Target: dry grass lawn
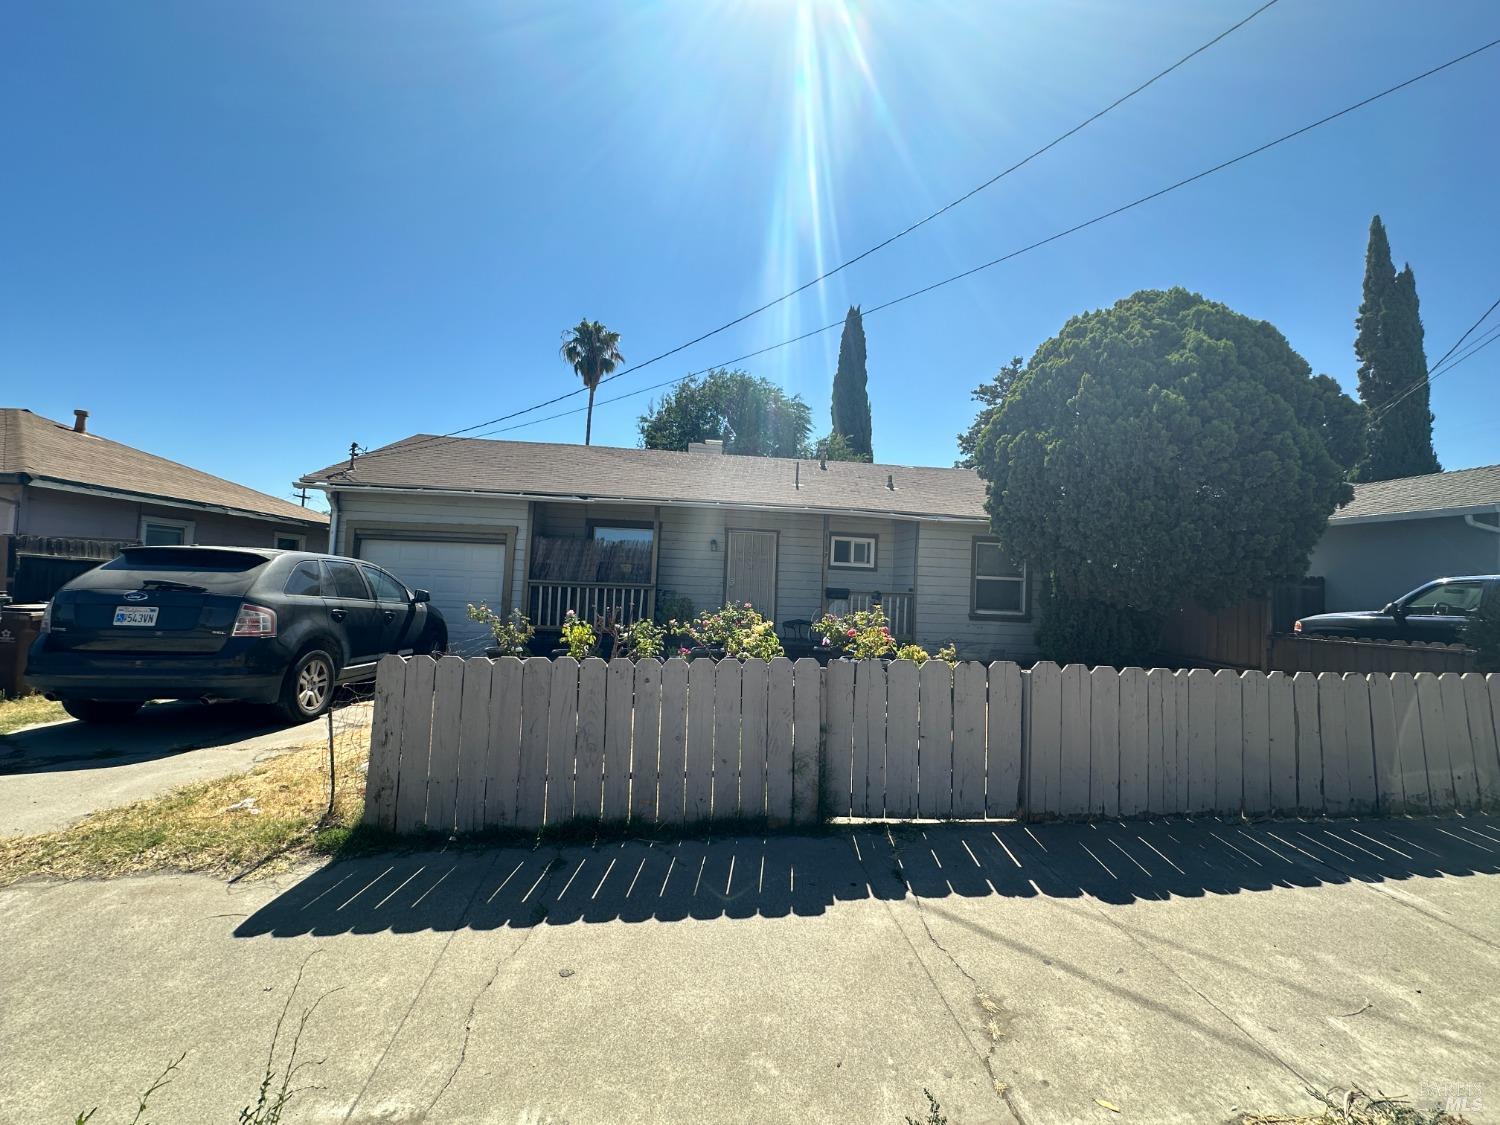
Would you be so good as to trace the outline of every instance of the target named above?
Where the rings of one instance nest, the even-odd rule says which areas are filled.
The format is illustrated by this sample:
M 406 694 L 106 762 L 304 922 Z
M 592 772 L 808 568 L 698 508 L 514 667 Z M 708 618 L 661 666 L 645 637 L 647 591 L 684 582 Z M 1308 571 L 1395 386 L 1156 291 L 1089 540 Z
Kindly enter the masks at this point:
M 337 792 L 332 813 L 325 817 L 328 801 L 328 754 L 326 744 L 292 750 L 259 765 L 247 773 L 189 785 L 128 806 L 100 811 L 62 831 L 0 841 L 0 887 L 31 877 L 65 879 L 100 878 L 159 871 L 201 871 L 236 875 L 280 871 L 303 857 L 337 851 L 345 845 L 362 812 L 367 740 L 353 737 L 335 753 Z
M 1239 1125 L 1469 1125 L 1468 1119 L 1441 1109 L 1420 1109 L 1405 1099 L 1371 1098 L 1362 1091 L 1356 1089 L 1347 1091 L 1332 1091 L 1318 1097 L 1323 1107 L 1316 1113 L 1267 1114 L 1248 1115 L 1239 1119 Z
M 0 736 L 28 726 L 58 721 L 67 718 L 61 704 L 47 699 L 41 695 L 35 694 L 16 698 L 0 700 Z

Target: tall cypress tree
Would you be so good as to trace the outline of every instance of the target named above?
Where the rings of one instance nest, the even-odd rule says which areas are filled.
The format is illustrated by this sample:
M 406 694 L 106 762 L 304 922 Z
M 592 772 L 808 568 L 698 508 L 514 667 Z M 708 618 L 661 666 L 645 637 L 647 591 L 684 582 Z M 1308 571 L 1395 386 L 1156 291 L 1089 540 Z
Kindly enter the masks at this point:
M 1441 471 L 1432 443 L 1432 421 L 1423 333 L 1414 276 L 1409 264 L 1398 274 L 1394 268 L 1385 228 L 1377 214 L 1371 222 L 1362 300 L 1357 320 L 1358 393 L 1367 413 L 1367 453 L 1354 472 L 1356 481 L 1377 481 Z
M 831 412 L 833 433 L 842 435 L 852 450 L 873 461 L 871 412 L 867 390 L 866 343 L 859 306 L 851 306 L 847 314 L 841 337 L 837 371 L 833 382 Z

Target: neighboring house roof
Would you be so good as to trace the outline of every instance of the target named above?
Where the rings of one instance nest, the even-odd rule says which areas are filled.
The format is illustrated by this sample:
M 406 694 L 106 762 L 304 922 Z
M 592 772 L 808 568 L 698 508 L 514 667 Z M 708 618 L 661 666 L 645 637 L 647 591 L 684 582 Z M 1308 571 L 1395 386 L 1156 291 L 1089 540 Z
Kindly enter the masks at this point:
M 1330 518 L 1332 524 L 1469 514 L 1500 510 L 1500 464 L 1354 485 L 1354 499 Z
M 83 433 L 21 408 L 0 408 L 0 476 L 20 476 L 42 484 L 79 488 L 135 501 L 158 500 L 285 522 L 320 525 L 328 523 L 327 515 L 91 433 Z
M 351 470 L 347 461 L 307 475 L 303 481 L 345 489 L 395 489 L 505 494 L 540 499 L 588 499 L 776 509 L 862 512 L 942 519 L 986 521 L 984 484 L 973 470 L 829 461 L 822 469 L 818 460 L 743 456 L 714 452 L 688 452 L 415 435 L 357 458 Z

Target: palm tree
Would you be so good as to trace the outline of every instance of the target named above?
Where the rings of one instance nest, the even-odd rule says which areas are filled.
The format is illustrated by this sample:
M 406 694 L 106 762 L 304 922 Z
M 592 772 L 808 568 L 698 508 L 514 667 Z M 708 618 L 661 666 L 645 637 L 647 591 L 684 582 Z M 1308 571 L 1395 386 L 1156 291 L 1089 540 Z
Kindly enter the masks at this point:
M 609 330 L 599 321 L 590 321 L 585 318 L 565 333 L 560 351 L 561 358 L 570 365 L 583 381 L 588 390 L 588 401 L 585 444 L 590 445 L 591 438 L 592 413 L 596 389 L 603 378 L 613 372 L 617 366 L 626 362 L 619 350 L 620 333 Z

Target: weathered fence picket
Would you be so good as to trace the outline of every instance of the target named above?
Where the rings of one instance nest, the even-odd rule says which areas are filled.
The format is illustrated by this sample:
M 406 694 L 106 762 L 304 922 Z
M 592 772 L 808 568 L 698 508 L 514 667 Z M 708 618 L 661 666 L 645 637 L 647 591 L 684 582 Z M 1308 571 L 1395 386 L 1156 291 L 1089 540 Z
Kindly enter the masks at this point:
M 1299 813 L 1438 812 L 1500 806 L 1500 675 L 1219 672 L 1036 666 L 892 662 L 736 661 L 469 660 L 390 656 L 378 666 L 364 822 L 394 831 L 472 831 L 510 826 L 529 830 L 571 822 L 808 824 L 830 815 L 902 819 Z

